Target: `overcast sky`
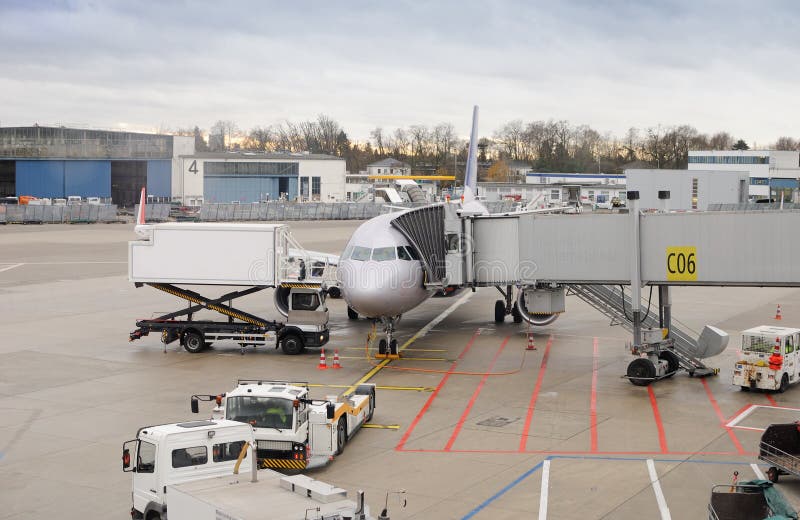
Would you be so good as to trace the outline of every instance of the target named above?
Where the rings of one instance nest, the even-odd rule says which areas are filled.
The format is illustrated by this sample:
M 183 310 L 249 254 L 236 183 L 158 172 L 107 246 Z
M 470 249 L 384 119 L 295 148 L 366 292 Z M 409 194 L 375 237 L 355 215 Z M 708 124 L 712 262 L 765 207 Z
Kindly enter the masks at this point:
M 500 1 L 267 1 L 237 2 L 0 0 L 0 125 L 58 124 L 143 130 L 198 126 L 207 129 L 218 119 L 233 119 L 242 129 L 288 120 L 299 121 L 324 113 L 338 120 L 353 140 L 365 140 L 372 128 L 453 122 L 459 135 L 468 136 L 472 104 L 481 105 L 481 135 L 489 135 L 505 121 L 563 119 L 622 137 L 628 128 L 689 123 L 702 132 L 726 131 L 763 146 L 783 135 L 800 137 L 800 59 L 800 6 L 794 1 Z

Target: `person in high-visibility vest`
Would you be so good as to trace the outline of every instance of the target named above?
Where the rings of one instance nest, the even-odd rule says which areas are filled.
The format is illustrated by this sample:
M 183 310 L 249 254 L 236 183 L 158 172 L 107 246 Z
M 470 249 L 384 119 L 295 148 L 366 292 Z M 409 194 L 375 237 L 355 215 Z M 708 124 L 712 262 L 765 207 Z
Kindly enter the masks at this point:
M 269 426 L 270 427 L 278 426 L 279 427 L 286 427 L 286 417 L 285 413 L 283 409 L 278 407 L 270 407 L 265 412 L 265 419 Z

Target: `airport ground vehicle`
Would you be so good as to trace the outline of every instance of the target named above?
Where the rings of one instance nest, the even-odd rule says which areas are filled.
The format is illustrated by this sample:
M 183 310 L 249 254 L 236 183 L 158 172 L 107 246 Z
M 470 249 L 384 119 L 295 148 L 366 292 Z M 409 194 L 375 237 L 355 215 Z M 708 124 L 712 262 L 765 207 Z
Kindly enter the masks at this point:
M 67 205 L 81 204 L 82 202 L 82 197 L 80 196 L 76 196 L 72 195 L 74 196 L 68 196 L 67 199 Z
M 750 482 L 716 485 L 712 488 L 708 511 L 708 520 L 767 520 L 789 520 L 798 518 L 797 514 L 783 495 L 770 482 L 762 481 L 750 481 Z
M 259 467 L 294 470 L 310 469 L 324 465 L 344 450 L 347 443 L 363 424 L 371 420 L 375 407 L 375 384 L 363 384 L 358 386 L 353 395 L 329 396 L 324 400 L 309 399 L 309 388 L 306 384 L 264 380 L 239 380 L 236 388 L 227 393 L 215 395 L 196 395 L 191 398 L 191 412 L 199 413 L 199 400 L 216 402 L 211 415 L 212 420 L 222 419 L 238 421 L 250 424 L 254 429 Z
M 301 475 L 285 476 L 271 470 L 257 471 L 252 462 L 255 442 L 252 429 L 249 425 L 234 421 L 217 420 L 213 421 L 197 421 L 151 426 L 140 428 L 135 439 L 125 442 L 122 455 L 123 471 L 132 473 L 132 519 L 144 520 L 199 520 L 226 518 L 250 519 L 263 518 L 266 510 L 270 518 L 279 519 L 302 518 L 307 511 L 319 511 L 326 519 L 339 520 L 346 518 L 365 520 L 371 518 L 363 500 L 363 493 L 358 494 L 358 504 L 347 500 L 346 491 Z
M 306 347 L 320 347 L 329 340 L 328 315 L 321 280 L 313 279 L 314 269 L 306 270 L 305 263 L 289 253 L 290 239 L 287 226 L 270 224 L 235 224 L 166 223 L 136 226 L 145 239 L 129 242 L 129 279 L 138 287 L 146 285 L 190 302 L 188 307 L 153 318 L 137 320 L 137 329 L 130 333 L 130 341 L 158 331 L 165 345 L 178 339 L 188 352 L 198 353 L 215 341 L 232 340 L 241 346 L 273 344 L 281 347 L 286 354 L 301 354 Z M 259 292 L 267 288 L 276 288 L 274 297 L 276 307 L 287 319 L 286 323 L 266 319 L 232 306 L 233 300 Z M 218 296 L 206 296 L 181 285 L 201 286 L 206 290 L 221 292 L 219 286 L 232 286 L 237 289 Z M 226 316 L 226 321 L 197 320 L 195 314 L 204 310 L 214 311 Z M 185 316 L 185 320 L 176 319 Z
M 800 329 L 770 326 L 760 326 L 743 331 L 741 352 L 736 362 L 732 380 L 733 384 L 739 386 L 745 391 L 754 388 L 784 392 L 790 384 L 800 382 L 800 361 L 798 351 L 800 347 Z
M 759 459 L 771 465 L 767 473 L 769 480 L 777 483 L 780 475 L 792 475 L 800 477 L 800 421 L 792 423 L 784 424 L 772 424 L 768 426 L 762 435 L 759 448 Z

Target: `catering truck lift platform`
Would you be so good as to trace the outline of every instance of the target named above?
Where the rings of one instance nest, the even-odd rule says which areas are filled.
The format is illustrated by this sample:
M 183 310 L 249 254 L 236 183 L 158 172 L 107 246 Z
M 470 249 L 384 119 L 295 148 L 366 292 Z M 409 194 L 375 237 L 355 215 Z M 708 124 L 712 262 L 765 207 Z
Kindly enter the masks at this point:
M 318 262 L 295 244 L 286 225 L 259 224 L 165 223 L 137 226 L 137 232 L 145 239 L 129 242 L 129 278 L 137 287 L 148 286 L 189 302 L 186 308 L 151 318 L 136 320 L 137 328 L 128 337 L 132 341 L 155 332 L 160 334 L 164 346 L 176 340 L 189 352 L 197 354 L 216 341 L 231 340 L 239 344 L 243 354 L 245 347 L 273 344 L 287 354 L 300 354 L 308 347 L 322 347 L 329 339 L 328 310 L 325 305 L 324 268 L 315 267 Z M 268 288 L 274 288 L 275 307 L 287 318 L 285 322 L 266 319 L 233 306 L 233 300 L 259 292 Z M 194 318 L 199 311 L 214 311 L 226 317 L 225 322 Z M 217 291 L 221 285 L 235 289 L 220 296 L 209 297 L 198 292 L 209 287 Z

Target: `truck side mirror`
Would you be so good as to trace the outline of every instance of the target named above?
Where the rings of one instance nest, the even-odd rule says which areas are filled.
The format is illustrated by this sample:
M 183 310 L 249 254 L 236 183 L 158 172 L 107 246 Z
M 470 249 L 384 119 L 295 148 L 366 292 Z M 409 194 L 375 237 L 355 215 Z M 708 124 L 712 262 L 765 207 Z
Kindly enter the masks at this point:
M 130 452 L 127 448 L 123 450 L 123 455 L 122 459 L 123 463 L 123 470 L 128 469 L 130 466 L 131 459 L 130 458 Z
M 197 397 L 192 396 L 194 397 L 191 397 L 191 412 L 194 413 L 199 413 L 199 405 Z
M 335 406 L 332 402 L 328 402 L 326 406 L 326 413 L 327 419 L 331 420 L 334 418 L 335 414 Z
M 131 463 L 131 453 L 136 451 L 136 446 L 139 440 L 131 440 L 124 443 L 123 445 L 122 464 L 123 472 L 130 472 L 135 470 Z

